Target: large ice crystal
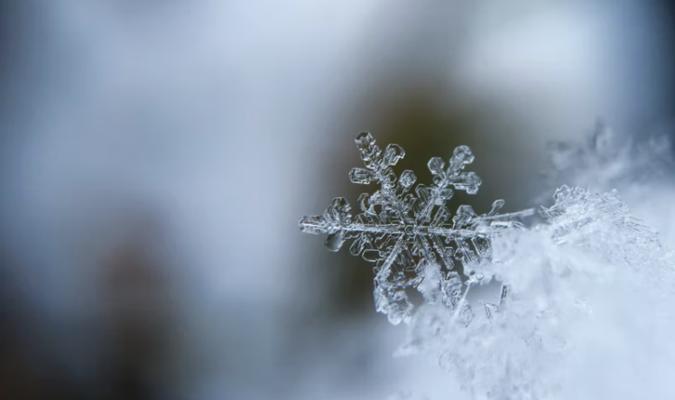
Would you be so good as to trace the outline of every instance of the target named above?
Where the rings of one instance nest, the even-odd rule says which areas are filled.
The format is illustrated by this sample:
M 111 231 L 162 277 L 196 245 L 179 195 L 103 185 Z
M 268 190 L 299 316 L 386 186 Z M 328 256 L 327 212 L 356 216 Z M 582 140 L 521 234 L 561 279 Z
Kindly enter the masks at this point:
M 393 324 L 411 320 L 414 306 L 410 298 L 410 291 L 430 292 L 423 284 L 425 269 L 437 268 L 439 301 L 454 311 L 456 317 L 468 323 L 474 313 L 466 299 L 470 288 L 483 277 L 468 274 L 467 266 L 489 257 L 491 240 L 505 229 L 521 227 L 519 219 L 533 214 L 533 209 L 510 213 L 498 213 L 504 205 L 504 200 L 495 200 L 489 212 L 478 215 L 470 205 L 460 205 L 453 214 L 447 205 L 457 190 L 472 195 L 478 192 L 481 181 L 475 172 L 464 170 L 475 160 L 469 146 L 456 147 L 447 162 L 440 157 L 431 158 L 427 165 L 432 177 L 432 184 L 415 184 L 417 179 L 413 171 L 405 170 L 398 177 L 393 168 L 405 155 L 404 149 L 397 144 L 390 144 L 381 150 L 370 133 L 364 132 L 354 139 L 365 167 L 354 167 L 349 173 L 350 182 L 357 184 L 377 184 L 378 188 L 373 194 L 363 193 L 358 198 L 358 213 L 354 215 L 347 199 L 336 197 L 322 215 L 302 217 L 298 223 L 303 232 L 315 234 L 327 234 L 326 245 L 331 251 L 337 251 L 347 242 L 351 253 L 375 264 L 374 298 L 377 311 L 384 313 Z

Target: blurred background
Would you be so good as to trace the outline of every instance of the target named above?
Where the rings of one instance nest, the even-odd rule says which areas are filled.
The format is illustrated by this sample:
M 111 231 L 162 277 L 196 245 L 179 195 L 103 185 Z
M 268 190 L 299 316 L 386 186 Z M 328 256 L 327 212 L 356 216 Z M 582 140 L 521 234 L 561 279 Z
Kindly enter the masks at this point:
M 340 399 L 407 398 L 407 393 L 455 393 L 453 378 L 439 374 L 433 360 L 392 357 L 405 332 L 373 311 L 370 266 L 343 253 L 327 253 L 320 238 L 302 235 L 296 226 L 299 216 L 320 213 L 336 194 L 354 199 L 362 189 L 349 184 L 346 172 L 359 161 L 352 139 L 360 131 L 371 130 L 381 143 L 397 142 L 408 151 L 400 167 L 414 169 L 421 181 L 427 180 L 425 162 L 434 155 L 447 157 L 456 144 L 471 145 L 484 186 L 471 204 L 483 211 L 494 198 L 505 198 L 510 211 L 531 205 L 541 193 L 541 174 L 547 164 L 546 143 L 552 140 L 583 140 L 601 118 L 624 136 L 669 132 L 675 109 L 675 8 L 669 1 L 419 1 L 349 0 L 337 2 L 298 1 L 8 0 L 0 1 L 0 217 L 0 399 Z

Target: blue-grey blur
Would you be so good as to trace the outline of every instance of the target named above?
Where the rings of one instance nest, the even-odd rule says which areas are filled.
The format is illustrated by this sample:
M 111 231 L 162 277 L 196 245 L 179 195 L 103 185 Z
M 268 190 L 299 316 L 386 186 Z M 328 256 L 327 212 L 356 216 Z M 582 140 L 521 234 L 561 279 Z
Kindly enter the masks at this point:
M 349 0 L 345 1 L 187 0 L 2 0 L 0 8 L 0 399 L 381 399 L 434 381 L 434 368 L 412 359 L 391 356 L 404 333 L 374 311 L 371 292 L 372 272 L 368 265 L 347 255 L 326 253 L 317 239 L 299 233 L 297 218 L 322 211 L 334 194 L 358 195 L 346 176 L 350 167 L 360 164 L 352 139 L 359 131 L 371 130 L 382 143 L 398 143 L 409 152 L 401 167 L 413 169 L 425 181 L 425 161 L 436 155 L 447 157 L 456 144 L 470 145 L 477 157 L 475 168 L 484 183 L 473 205 L 485 211 L 493 198 L 505 198 L 508 211 L 532 206 L 540 197 L 548 141 L 583 140 L 601 119 L 621 135 L 671 134 L 675 105 L 675 8 L 669 1 L 417 1 Z

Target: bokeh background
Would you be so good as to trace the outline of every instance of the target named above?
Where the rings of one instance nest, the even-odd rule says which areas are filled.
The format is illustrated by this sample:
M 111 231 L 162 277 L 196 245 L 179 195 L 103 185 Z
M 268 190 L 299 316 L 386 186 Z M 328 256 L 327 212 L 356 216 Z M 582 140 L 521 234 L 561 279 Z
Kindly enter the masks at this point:
M 371 130 L 382 143 L 399 142 L 409 154 L 401 164 L 425 180 L 425 161 L 433 155 L 447 156 L 456 144 L 470 144 L 477 156 L 475 168 L 485 183 L 472 204 L 483 210 L 494 197 L 506 198 L 509 210 L 529 206 L 542 194 L 541 174 L 547 164 L 546 143 L 552 140 L 583 140 L 601 119 L 622 135 L 670 134 L 675 107 L 675 8 L 667 1 L 416 1 L 351 0 L 336 2 L 296 1 L 17 0 L 0 2 L 0 235 L 0 399 L 371 399 L 424 391 L 431 395 L 456 390 L 451 377 L 440 374 L 432 360 L 392 357 L 405 332 L 373 311 L 370 267 L 347 255 L 326 253 L 319 238 L 301 235 L 296 226 L 299 216 L 321 212 L 333 196 L 344 194 L 353 200 L 361 189 L 349 184 L 345 172 L 359 160 L 351 139 L 361 130 Z

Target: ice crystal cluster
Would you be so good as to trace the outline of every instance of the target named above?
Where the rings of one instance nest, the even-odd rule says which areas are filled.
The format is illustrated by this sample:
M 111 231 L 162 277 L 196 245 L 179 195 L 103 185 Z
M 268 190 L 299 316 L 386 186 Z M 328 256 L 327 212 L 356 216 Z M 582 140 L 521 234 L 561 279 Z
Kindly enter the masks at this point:
M 393 324 L 410 320 L 414 307 L 409 295 L 411 291 L 420 289 L 424 269 L 431 265 L 437 266 L 441 291 L 439 297 L 444 305 L 453 310 L 456 316 L 468 324 L 473 314 L 470 304 L 464 301 L 469 287 L 482 278 L 471 276 L 466 270 L 468 265 L 489 256 L 490 240 L 502 230 L 520 226 L 518 219 L 532 214 L 532 210 L 502 214 L 498 211 L 505 205 L 503 200 L 495 200 L 489 212 L 478 215 L 470 205 L 460 205 L 453 214 L 447 205 L 457 190 L 472 195 L 478 192 L 481 180 L 476 173 L 465 169 L 474 161 L 474 156 L 468 146 L 456 147 L 446 162 L 440 157 L 433 157 L 426 163 L 432 178 L 430 184 L 416 183 L 417 179 L 413 171 L 405 170 L 398 177 L 392 168 L 406 155 L 404 149 L 393 143 L 381 149 L 371 134 L 366 132 L 359 135 L 354 139 L 365 167 L 355 167 L 349 173 L 350 182 L 364 185 L 377 184 L 378 188 L 373 194 L 363 193 L 358 198 L 358 213 L 354 214 L 347 200 L 342 197 L 334 198 L 322 215 L 303 217 L 298 223 L 303 232 L 327 235 L 325 244 L 331 251 L 337 251 L 348 241 L 350 253 L 375 264 L 374 298 L 377 311 L 384 313 Z
M 632 212 L 660 232 L 663 240 L 671 245 L 675 245 L 675 208 L 671 206 L 675 201 L 675 183 L 672 178 L 675 167 L 675 154 L 671 137 L 663 130 L 657 130 L 638 136 L 621 135 L 602 123 L 598 123 L 590 135 L 580 141 L 552 142 L 549 147 L 549 167 L 546 171 L 546 181 L 539 200 L 546 201 L 553 189 L 564 184 L 589 188 L 602 192 L 618 189 L 622 198 L 630 207 Z
M 405 155 L 402 148 L 394 144 L 381 149 L 367 132 L 355 139 L 366 168 L 354 168 L 349 174 L 352 183 L 379 185 L 373 194 L 361 194 L 355 214 L 345 199 L 337 197 L 322 215 L 301 218 L 299 225 L 304 232 L 327 235 L 326 245 L 335 252 L 348 243 L 351 253 L 375 264 L 374 295 L 377 310 L 386 314 L 392 323 L 405 322 L 409 327 L 409 339 L 399 350 L 399 354 L 424 353 L 437 357 L 441 366 L 452 373 L 472 399 L 517 400 L 587 398 L 675 398 L 675 386 L 668 377 L 675 373 L 675 346 L 669 338 L 675 328 L 675 260 L 654 231 L 634 217 L 616 190 L 598 192 L 579 186 L 562 186 L 555 191 L 551 205 L 540 207 L 538 220 L 525 226 L 522 219 L 533 214 L 532 210 L 500 214 L 504 201 L 496 200 L 488 213 L 478 215 L 469 205 L 461 205 L 452 213 L 449 202 L 457 190 L 475 195 L 481 182 L 476 174 L 466 170 L 475 158 L 467 146 L 457 147 L 446 162 L 436 156 L 428 162 L 431 184 L 417 184 L 413 171 L 404 171 L 397 177 L 392 167 Z M 593 137 L 590 147 L 568 147 L 559 155 L 574 172 L 580 164 L 595 165 L 599 173 L 613 175 L 616 167 L 601 133 Z M 646 163 L 633 170 L 646 171 Z M 414 292 L 422 299 L 413 304 Z M 584 385 L 594 388 L 583 392 Z

